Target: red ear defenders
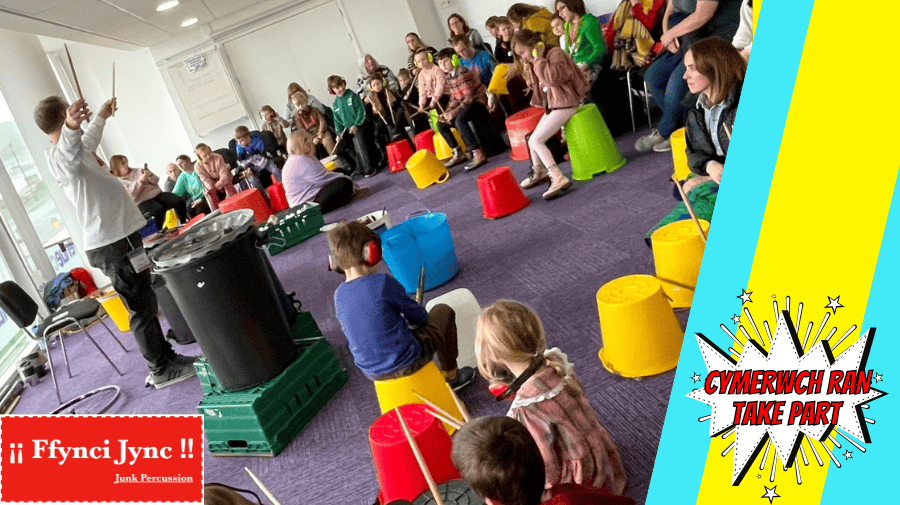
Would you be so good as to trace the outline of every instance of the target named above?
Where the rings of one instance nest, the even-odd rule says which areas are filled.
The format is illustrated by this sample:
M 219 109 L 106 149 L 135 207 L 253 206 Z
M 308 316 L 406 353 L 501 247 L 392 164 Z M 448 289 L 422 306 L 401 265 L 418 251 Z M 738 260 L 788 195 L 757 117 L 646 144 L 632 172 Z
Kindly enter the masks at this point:
M 538 359 L 527 368 L 521 375 L 517 377 L 509 384 L 501 383 L 493 383 L 489 385 L 489 390 L 495 397 L 497 401 L 505 400 L 514 395 L 522 385 L 538 371 L 545 363 L 545 359 Z
M 372 241 L 365 244 L 362 251 L 362 260 L 365 265 L 369 267 L 375 267 L 382 259 L 382 249 L 380 239 L 380 237 L 376 234 Z M 329 254 L 329 263 L 328 268 L 330 271 L 334 271 L 340 274 L 345 274 L 344 270 L 334 264 L 333 258 Z

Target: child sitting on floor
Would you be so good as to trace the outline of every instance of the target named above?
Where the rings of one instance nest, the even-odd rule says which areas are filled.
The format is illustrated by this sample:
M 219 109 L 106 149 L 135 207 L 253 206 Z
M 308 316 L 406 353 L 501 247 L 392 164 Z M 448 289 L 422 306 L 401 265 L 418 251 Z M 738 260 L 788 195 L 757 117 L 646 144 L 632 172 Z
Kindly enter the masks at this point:
M 381 156 L 373 146 L 374 136 L 371 125 L 366 119 L 366 110 L 362 99 L 354 92 L 346 88 L 346 82 L 341 76 L 331 75 L 327 82 L 330 92 L 336 96 L 333 106 L 334 121 L 337 138 L 338 150 L 335 154 L 341 154 L 347 152 L 351 144 L 357 156 L 356 170 L 352 176 L 364 175 L 368 177 L 374 176 L 382 165 Z
M 464 168 L 468 171 L 481 167 L 488 161 L 479 141 L 489 141 L 493 135 L 487 105 L 487 96 L 485 87 L 478 79 L 475 74 L 457 60 L 453 50 L 443 49 L 436 57 L 438 65 L 445 73 L 451 95 L 451 99 L 440 119 L 438 126 L 440 133 L 453 151 L 453 157 L 445 163 L 448 168 L 454 166 L 462 161 L 463 155 L 451 128 L 451 123 L 455 125 L 472 155 L 472 159 Z M 469 125 L 470 121 L 477 131 L 477 136 Z
M 346 279 L 334 293 L 335 313 L 347 339 L 356 365 L 371 380 L 387 380 L 411 375 L 427 365 L 437 352 L 440 371 L 453 390 L 459 390 L 472 382 L 475 373 L 472 367 L 457 368 L 457 333 L 455 312 L 448 305 L 438 304 L 429 312 L 407 295 L 402 285 L 390 275 L 378 273 L 378 265 L 381 261 L 380 237 L 365 225 L 355 221 L 344 221 L 326 234 L 330 251 L 329 268 L 345 275 Z
M 251 135 L 249 129 L 245 126 L 238 126 L 235 131 L 235 146 L 237 158 L 241 166 L 252 171 L 253 175 L 252 185 L 261 190 L 276 181 L 282 181 L 281 171 L 273 160 L 269 157 L 262 139 L 255 135 Z M 269 178 L 268 184 L 262 181 Z
M 462 478 L 489 505 L 537 505 L 541 503 L 544 492 L 545 469 L 540 450 L 526 428 L 519 422 L 508 417 L 481 417 L 466 423 L 454 436 L 451 457 Z M 574 484 L 561 484 L 550 491 L 544 505 L 634 505 L 634 499 L 612 494 L 605 490 Z
M 508 415 L 524 424 L 540 448 L 545 468 L 545 489 L 549 490 L 560 484 L 575 483 L 606 489 L 620 495 L 625 488 L 626 479 L 622 461 L 615 444 L 585 396 L 582 386 L 566 356 L 557 348 L 548 350 L 545 332 L 536 313 L 526 305 L 510 300 L 499 300 L 483 310 L 477 322 L 475 349 L 480 373 L 494 384 L 508 385 L 500 397 L 513 397 Z

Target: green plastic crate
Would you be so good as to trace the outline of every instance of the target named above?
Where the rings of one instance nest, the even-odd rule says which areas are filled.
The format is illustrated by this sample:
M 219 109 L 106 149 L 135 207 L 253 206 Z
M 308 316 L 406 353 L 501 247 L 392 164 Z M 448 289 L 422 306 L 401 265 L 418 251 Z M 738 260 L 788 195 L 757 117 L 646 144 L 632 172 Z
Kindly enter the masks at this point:
M 194 363 L 204 395 L 225 393 L 230 391 L 224 388 L 206 358 L 200 358 Z M 310 312 L 301 309 L 291 331 L 292 339 L 299 345 L 302 340 L 317 337 L 321 337 L 323 335 L 316 323 Z
M 313 202 L 308 202 L 299 206 L 291 208 L 276 214 L 279 221 L 276 225 L 261 224 L 258 231 L 269 233 L 269 243 L 266 247 L 270 256 L 276 255 L 320 233 L 320 228 L 325 225 L 321 210 L 318 204 Z
M 298 359 L 279 376 L 260 386 L 246 391 L 213 393 L 205 395 L 197 408 L 204 418 L 204 427 L 210 451 L 214 455 L 261 456 L 274 456 L 286 447 L 300 431 L 341 387 L 348 381 L 348 374 L 341 367 L 324 337 L 300 339 L 301 350 Z

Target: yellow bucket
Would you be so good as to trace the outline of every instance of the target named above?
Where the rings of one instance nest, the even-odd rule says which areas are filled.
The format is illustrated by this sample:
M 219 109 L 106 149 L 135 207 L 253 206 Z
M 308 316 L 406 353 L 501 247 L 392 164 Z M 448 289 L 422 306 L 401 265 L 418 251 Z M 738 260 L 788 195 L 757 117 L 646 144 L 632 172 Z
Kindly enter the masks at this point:
M 621 376 L 635 378 L 658 374 L 673 369 L 677 365 L 684 334 L 663 291 L 660 280 L 648 275 L 630 275 L 613 280 L 601 287 L 596 296 L 602 336 L 604 345 L 599 352 L 599 357 L 606 369 Z
M 412 375 L 384 381 L 374 381 L 375 390 L 382 414 L 402 405 L 418 403 L 425 403 L 413 393 L 417 393 L 429 401 L 460 420 L 464 419 L 456 404 L 448 385 L 436 364 L 432 361 Z M 452 433 L 453 429 L 445 423 L 445 428 Z
M 500 64 L 502 65 L 497 65 L 495 69 L 488 87 L 489 92 L 495 95 L 505 95 L 509 94 L 507 86 L 507 82 L 510 66 L 510 64 Z
M 435 183 L 442 183 L 449 179 L 450 174 L 445 165 L 433 154 L 429 151 L 424 149 L 417 152 L 408 160 L 406 165 L 407 171 L 419 189 L 423 189 Z
M 656 276 L 661 282 L 665 293 L 671 300 L 672 308 L 681 308 L 690 307 L 698 277 L 705 245 L 693 220 L 683 220 L 671 223 L 656 230 L 651 237 L 652 246 L 656 270 Z M 709 230 L 709 222 L 700 220 L 705 233 Z
M 178 224 L 178 220 L 174 209 L 170 209 L 166 212 L 164 224 L 164 228 L 168 229 L 172 229 L 177 228 Z
M 436 155 L 439 160 L 446 160 L 452 157 L 452 150 L 449 146 L 444 138 L 441 134 L 436 134 L 433 138 L 434 146 Z M 461 153 L 467 151 L 466 146 L 460 134 L 457 129 L 452 128 L 452 133 L 458 144 Z
M 120 296 L 114 290 L 110 290 L 101 295 L 98 300 L 115 323 L 118 328 L 122 333 L 126 333 L 130 331 L 130 315 Z
M 685 128 L 681 128 L 671 133 L 670 138 L 675 177 L 680 181 L 685 180 L 691 173 L 688 163 L 686 151 Z
M 337 162 L 337 155 L 333 155 L 320 160 L 321 164 L 322 163 L 326 170 L 330 171 L 334 171 L 338 167 Z

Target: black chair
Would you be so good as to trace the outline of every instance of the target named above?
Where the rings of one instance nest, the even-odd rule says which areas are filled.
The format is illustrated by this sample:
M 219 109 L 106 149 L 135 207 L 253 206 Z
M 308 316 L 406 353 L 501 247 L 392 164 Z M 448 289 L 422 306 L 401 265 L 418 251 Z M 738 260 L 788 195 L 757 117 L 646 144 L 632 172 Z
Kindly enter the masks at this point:
M 49 344 L 51 337 L 70 325 L 77 325 L 117 372 L 120 376 L 124 375 L 112 361 L 83 326 L 82 321 L 97 316 L 101 309 L 100 303 L 93 299 L 84 299 L 67 304 L 52 313 L 42 321 L 35 336 L 28 327 L 35 321 L 39 307 L 32 298 L 13 281 L 0 282 L 0 307 L 32 340 L 42 340 L 47 350 L 47 355 L 51 374 L 59 401 L 62 402 L 53 367 Z M 98 319 L 125 352 L 129 351 L 103 321 Z M 64 345 L 64 339 L 60 338 L 59 341 L 63 351 L 69 377 L 72 377 Z

